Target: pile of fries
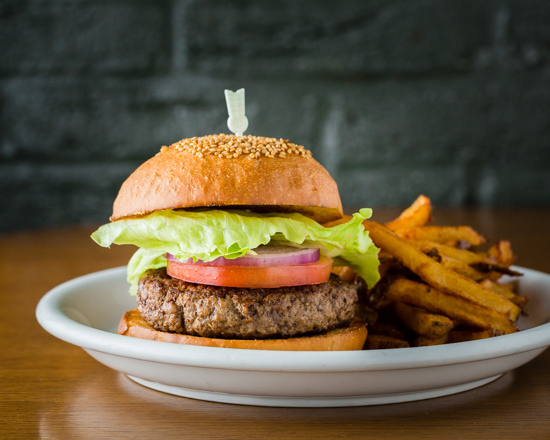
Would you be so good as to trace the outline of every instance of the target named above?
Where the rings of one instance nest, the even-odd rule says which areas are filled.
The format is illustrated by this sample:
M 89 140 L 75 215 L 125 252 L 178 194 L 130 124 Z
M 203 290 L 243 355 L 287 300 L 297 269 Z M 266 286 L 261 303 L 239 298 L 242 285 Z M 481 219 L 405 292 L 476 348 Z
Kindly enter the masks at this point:
M 517 278 L 511 282 L 501 282 L 502 275 L 517 276 L 522 275 L 511 269 L 515 257 L 508 241 L 499 241 L 488 247 L 486 238 L 469 226 L 440 226 L 428 225 L 432 220 L 432 208 L 429 198 L 421 196 L 396 219 L 383 225 L 372 221 L 365 221 L 364 225 L 374 243 L 380 248 L 380 269 L 381 279 L 371 290 L 347 268 L 339 270 L 339 276 L 359 282 L 360 301 L 358 313 L 368 324 L 369 332 L 365 349 L 380 349 L 435 345 L 488 338 L 518 331 L 517 321 L 528 300 L 526 295 L 519 295 Z M 484 243 L 487 250 L 479 250 Z

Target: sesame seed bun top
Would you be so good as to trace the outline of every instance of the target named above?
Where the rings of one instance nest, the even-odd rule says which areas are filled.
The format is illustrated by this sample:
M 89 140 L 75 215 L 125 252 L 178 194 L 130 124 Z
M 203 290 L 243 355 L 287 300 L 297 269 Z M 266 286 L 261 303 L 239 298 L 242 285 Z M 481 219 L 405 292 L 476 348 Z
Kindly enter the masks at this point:
M 143 164 L 124 182 L 114 203 L 112 220 L 142 215 L 159 210 L 168 209 L 207 207 L 226 207 L 248 209 L 263 212 L 299 212 L 321 223 L 342 218 L 342 206 L 336 183 L 325 169 L 311 155 L 304 147 L 279 139 L 251 136 L 239 136 L 222 134 L 182 140 L 168 147 L 162 147 L 161 151 Z

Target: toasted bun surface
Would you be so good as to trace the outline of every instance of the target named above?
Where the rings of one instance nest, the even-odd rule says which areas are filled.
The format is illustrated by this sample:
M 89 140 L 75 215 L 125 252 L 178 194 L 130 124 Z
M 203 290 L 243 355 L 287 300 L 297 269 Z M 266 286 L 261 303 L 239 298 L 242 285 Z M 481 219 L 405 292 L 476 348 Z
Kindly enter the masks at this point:
M 302 147 L 282 140 L 252 136 L 214 135 L 201 138 L 185 139 L 166 148 L 143 164 L 124 182 L 114 203 L 111 220 L 146 214 L 157 210 L 202 207 L 217 207 L 222 206 L 272 212 L 299 212 L 321 223 L 342 218 L 342 206 L 336 183 L 323 166 L 311 157 L 311 153 Z
M 118 334 L 144 339 L 183 344 L 228 348 L 271 350 L 298 351 L 331 351 L 362 350 L 367 337 L 367 330 L 365 324 L 357 319 L 351 323 L 349 327 L 337 329 L 323 334 L 305 337 L 299 337 L 284 339 L 257 339 L 253 340 L 221 339 L 209 338 L 178 334 L 158 331 L 149 326 L 143 319 L 138 310 L 134 309 L 125 313 L 118 325 Z

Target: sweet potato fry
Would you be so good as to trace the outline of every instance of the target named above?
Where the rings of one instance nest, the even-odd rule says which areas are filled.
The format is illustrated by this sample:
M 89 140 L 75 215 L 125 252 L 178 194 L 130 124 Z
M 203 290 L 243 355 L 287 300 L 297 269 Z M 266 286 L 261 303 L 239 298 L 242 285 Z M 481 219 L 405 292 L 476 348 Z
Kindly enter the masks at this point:
M 447 335 L 454 326 L 453 321 L 446 316 L 438 314 L 430 313 L 419 308 L 410 306 L 400 302 L 394 302 L 394 309 L 397 315 L 405 325 L 419 335 L 432 340 L 440 339 Z
M 377 246 L 393 255 L 396 260 L 419 276 L 425 282 L 436 289 L 446 292 L 504 315 L 515 322 L 519 316 L 520 310 L 516 305 L 494 292 L 483 287 L 477 283 L 444 267 L 426 255 L 414 246 L 379 223 L 364 220 L 363 224 Z
M 394 281 L 390 284 L 385 293 L 385 296 L 392 301 L 396 301 L 422 308 L 430 312 L 444 315 L 459 323 L 483 329 L 491 329 L 499 331 L 503 333 L 513 333 L 518 330 L 513 323 L 504 315 L 493 310 L 479 305 L 457 296 L 447 294 L 425 284 L 402 278 Z
M 404 210 L 399 217 L 392 221 L 385 223 L 386 227 L 392 230 L 407 229 L 423 226 L 432 221 L 432 213 L 431 202 L 429 198 L 421 194 L 413 203 L 410 207 Z
M 405 239 L 411 241 L 426 240 L 454 246 L 459 242 L 466 242 L 473 246 L 478 246 L 486 242 L 486 238 L 469 226 L 423 226 L 410 229 L 400 229 L 395 231 L 396 234 Z

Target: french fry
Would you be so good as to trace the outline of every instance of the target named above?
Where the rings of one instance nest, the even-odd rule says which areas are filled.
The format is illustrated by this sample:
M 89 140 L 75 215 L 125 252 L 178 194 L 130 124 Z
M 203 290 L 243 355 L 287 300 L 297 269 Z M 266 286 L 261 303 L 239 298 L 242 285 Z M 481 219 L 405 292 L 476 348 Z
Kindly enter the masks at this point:
M 444 267 L 426 255 L 413 245 L 378 223 L 366 220 L 363 224 L 376 245 L 393 256 L 396 260 L 416 274 L 425 282 L 436 289 L 453 295 L 504 315 L 512 321 L 516 321 L 520 312 L 519 307 L 491 290 L 485 288 L 475 282 Z
M 439 338 L 433 339 L 422 336 L 417 337 L 412 343 L 412 346 L 418 347 L 425 346 L 430 346 L 446 344 L 448 342 L 449 338 L 449 333 L 447 333 Z
M 476 340 L 485 339 L 501 335 L 503 334 L 501 332 L 490 329 L 483 330 L 475 329 L 454 329 L 449 333 L 448 342 L 449 343 L 466 342 Z
M 421 308 L 433 313 L 444 315 L 459 323 L 483 329 L 490 329 L 499 331 L 503 333 L 515 333 L 517 329 L 508 318 L 492 309 L 484 307 L 457 296 L 445 293 L 425 284 L 401 278 L 392 282 L 388 287 L 384 295 L 391 301 L 402 302 L 409 305 Z
M 390 254 L 382 250 L 379 251 L 378 257 L 380 261 L 381 265 L 388 262 L 389 263 L 393 263 L 394 261 L 393 256 Z
M 490 255 L 495 259 L 498 264 L 502 266 L 507 267 L 511 266 L 515 261 L 516 257 L 512 251 L 510 241 L 502 240 L 495 243 L 489 248 L 488 253 Z
M 430 198 L 420 195 L 413 203 L 410 207 L 403 211 L 399 217 L 392 221 L 385 223 L 386 227 L 391 230 L 408 229 L 423 226 L 432 221 L 432 210 Z
M 444 256 L 442 256 L 440 262 L 444 267 L 457 273 L 467 278 L 478 282 L 486 278 L 486 274 L 463 262 Z
M 497 261 L 484 252 L 474 252 L 465 249 L 461 249 L 443 244 L 425 240 L 411 241 L 415 246 L 425 253 L 431 252 L 435 248 L 439 254 L 462 262 L 469 265 L 469 264 L 482 263 L 493 264 L 497 262 Z
M 378 316 L 377 312 L 373 309 L 361 303 L 356 303 L 354 307 L 354 316 L 367 324 L 370 333 L 372 326 L 376 324 L 378 320 Z
M 527 303 L 529 299 L 528 295 L 519 295 L 515 293 L 516 282 L 508 283 L 504 284 L 495 282 L 488 279 L 484 279 L 480 284 L 484 287 L 488 289 L 492 290 L 498 294 L 506 298 L 515 304 L 523 310 Z
M 448 257 L 468 265 L 476 271 L 482 273 L 481 277 L 472 272 L 473 276 L 462 273 L 459 267 L 456 270 L 468 277 L 477 280 L 488 277 L 494 280 L 498 279 L 503 274 L 517 276 L 522 274 L 510 269 L 511 264 L 515 261 L 515 256 L 508 241 L 500 241 L 491 246 L 488 252 L 472 252 L 472 251 L 429 241 L 413 241 L 413 244 L 425 253 L 433 253 L 435 251 L 443 257 Z M 466 269 L 467 273 L 470 270 Z
M 377 334 L 369 334 L 366 341 L 364 348 L 368 350 L 379 349 L 385 349 L 406 348 L 411 346 L 407 341 L 402 340 L 389 336 Z
M 383 335 L 391 337 L 397 339 L 401 340 L 405 340 L 405 336 L 404 332 L 398 329 L 394 326 L 388 323 L 379 321 L 372 325 L 369 330 L 371 334 L 378 335 Z
M 324 227 L 333 227 L 347 222 L 351 220 L 352 218 L 352 216 L 347 215 L 343 215 L 342 218 L 326 223 L 323 224 Z
M 468 226 L 424 226 L 408 229 L 400 229 L 394 231 L 397 235 L 407 240 L 411 241 L 426 240 L 454 246 L 459 242 L 466 242 L 473 246 L 478 246 L 486 242 L 488 240 L 472 228 Z
M 499 278 L 503 275 L 517 276 L 521 276 L 523 274 L 508 267 L 502 266 L 495 264 L 479 263 L 475 263 L 470 265 L 474 269 L 479 271 L 485 273 L 488 278 L 495 280 Z
M 480 281 L 486 278 L 497 280 L 504 274 L 514 276 L 520 276 L 521 273 L 511 270 L 508 266 L 499 265 L 494 258 L 483 252 L 474 252 L 449 246 L 427 241 L 413 241 L 412 243 L 426 254 L 442 264 L 449 269 L 453 270 L 460 274 L 476 281 Z
M 419 308 L 410 306 L 401 302 L 395 302 L 393 305 L 397 315 L 405 325 L 419 335 L 431 340 L 437 340 L 442 338 L 447 335 L 454 326 L 453 321 L 446 316 L 439 314 L 430 313 Z
M 394 220 L 383 224 L 367 220 L 363 224 L 371 238 L 380 249 L 379 255 L 384 269 L 381 273 L 381 280 L 374 287 L 363 292 L 364 303 L 375 309 L 376 321 L 369 323 L 369 337 L 364 348 L 368 349 L 434 345 L 487 338 L 518 331 L 515 322 L 528 301 L 528 295 L 518 295 L 517 282 L 504 284 L 495 282 L 504 274 L 512 276 L 522 275 L 510 267 L 516 259 L 509 242 L 504 240 L 495 243 L 485 252 L 470 249 L 486 242 L 486 238 L 469 226 L 426 226 L 433 219 L 430 199 L 422 195 Z
M 356 277 L 356 273 L 352 269 L 347 266 L 336 266 L 338 267 L 333 267 L 331 272 L 338 276 L 343 280 L 352 283 L 355 281 Z
M 390 301 L 386 298 L 385 299 L 384 293 L 388 285 L 393 278 L 391 276 L 387 276 L 380 279 L 377 284 L 373 285 L 375 286 L 369 290 L 368 290 L 366 299 L 369 306 L 376 310 L 383 309 L 390 305 Z

